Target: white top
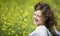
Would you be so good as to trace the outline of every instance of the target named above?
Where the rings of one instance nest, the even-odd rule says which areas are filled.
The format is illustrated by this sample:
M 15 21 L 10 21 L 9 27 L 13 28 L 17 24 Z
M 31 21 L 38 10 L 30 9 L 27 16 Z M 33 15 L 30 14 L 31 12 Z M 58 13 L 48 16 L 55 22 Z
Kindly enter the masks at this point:
M 56 35 L 59 36 L 60 36 L 60 32 L 56 31 Z
M 44 26 L 38 26 L 35 31 L 34 31 L 30 34 L 27 36 L 52 36 L 48 29 Z

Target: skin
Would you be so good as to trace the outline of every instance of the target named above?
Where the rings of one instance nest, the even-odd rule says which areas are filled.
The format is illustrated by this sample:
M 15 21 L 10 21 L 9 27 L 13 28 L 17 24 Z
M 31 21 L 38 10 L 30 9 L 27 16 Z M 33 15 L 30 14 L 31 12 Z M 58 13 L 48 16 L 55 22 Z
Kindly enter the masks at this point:
M 54 31 L 57 32 L 58 32 L 58 29 L 57 31 L 56 26 L 53 26 Z
M 42 14 L 42 11 L 40 10 L 36 10 L 38 11 L 35 11 L 33 16 L 34 24 L 38 25 L 36 26 L 44 25 L 44 22 L 45 20 Z

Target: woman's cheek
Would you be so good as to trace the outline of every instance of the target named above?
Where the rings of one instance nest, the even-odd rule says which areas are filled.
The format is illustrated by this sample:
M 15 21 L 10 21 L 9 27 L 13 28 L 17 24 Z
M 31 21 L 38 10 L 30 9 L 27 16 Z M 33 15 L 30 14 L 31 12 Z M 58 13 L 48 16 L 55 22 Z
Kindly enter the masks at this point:
M 41 18 L 37 17 L 38 20 Z
M 39 22 L 41 19 L 42 18 L 38 18 Z
M 42 18 L 40 18 L 38 19 L 41 24 L 43 20 L 42 19 Z

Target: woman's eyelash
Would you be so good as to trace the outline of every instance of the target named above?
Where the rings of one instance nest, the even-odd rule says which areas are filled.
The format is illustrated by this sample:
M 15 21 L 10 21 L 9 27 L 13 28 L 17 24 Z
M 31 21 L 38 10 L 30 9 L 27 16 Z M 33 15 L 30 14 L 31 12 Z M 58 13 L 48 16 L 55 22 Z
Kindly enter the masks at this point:
M 37 15 L 40 19 L 41 16 Z M 35 15 L 37 14 L 33 14 Z
M 36 15 L 40 18 L 42 16 Z

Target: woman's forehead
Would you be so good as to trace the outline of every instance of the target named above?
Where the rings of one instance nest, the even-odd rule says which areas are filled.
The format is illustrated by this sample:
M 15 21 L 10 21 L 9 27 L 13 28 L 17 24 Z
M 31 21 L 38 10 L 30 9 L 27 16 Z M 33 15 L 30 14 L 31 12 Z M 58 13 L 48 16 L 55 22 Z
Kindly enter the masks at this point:
M 38 10 L 34 12 L 34 14 L 41 15 L 42 15 L 42 11 L 40 10 Z

